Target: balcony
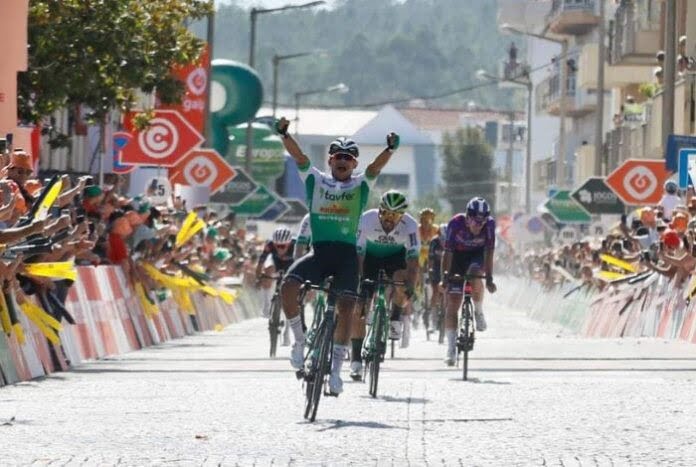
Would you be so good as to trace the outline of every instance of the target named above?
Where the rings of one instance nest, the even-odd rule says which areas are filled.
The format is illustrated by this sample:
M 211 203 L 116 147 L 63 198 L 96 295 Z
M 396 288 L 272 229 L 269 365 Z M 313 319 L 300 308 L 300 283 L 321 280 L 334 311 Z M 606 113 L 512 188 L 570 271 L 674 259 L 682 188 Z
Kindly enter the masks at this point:
M 652 70 L 650 67 L 638 65 L 631 65 L 611 66 L 605 62 L 605 89 L 616 87 L 622 88 L 631 84 L 637 84 L 645 82 L 649 82 L 653 80 Z M 578 69 L 577 86 L 581 88 L 590 89 L 596 89 L 597 85 L 598 57 L 598 43 L 592 43 L 583 46 L 578 59 Z
M 594 111 L 597 105 L 596 96 L 590 91 L 582 89 L 578 89 L 576 83 L 576 73 L 570 73 L 567 77 L 567 91 L 565 101 L 565 112 L 567 117 L 581 117 Z M 555 73 L 537 85 L 536 90 L 536 105 L 538 111 L 544 111 L 550 115 L 559 116 L 562 104 L 560 85 L 560 77 L 558 73 Z
M 590 31 L 599 24 L 600 18 L 597 13 L 596 4 L 596 0 L 553 0 L 551 10 L 547 18 L 547 22 L 550 32 L 561 35 L 583 35 Z
M 655 55 L 660 43 L 660 8 L 657 0 L 635 0 L 635 1 L 618 7 L 614 18 L 609 29 L 610 38 L 608 50 L 608 62 L 614 66 L 629 66 L 633 65 L 654 67 L 655 63 Z

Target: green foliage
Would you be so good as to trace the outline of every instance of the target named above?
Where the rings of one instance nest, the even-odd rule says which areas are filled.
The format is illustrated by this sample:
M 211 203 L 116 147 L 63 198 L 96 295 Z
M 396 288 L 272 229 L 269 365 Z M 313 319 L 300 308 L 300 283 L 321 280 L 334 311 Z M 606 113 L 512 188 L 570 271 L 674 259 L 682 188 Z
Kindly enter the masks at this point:
M 19 117 L 25 121 L 36 121 L 62 107 L 85 103 L 93 112 L 93 120 L 101 120 L 113 108 L 129 110 L 135 102 L 138 90 L 149 94 L 156 89 L 164 103 L 178 102 L 183 94 L 184 85 L 171 76 L 170 71 L 173 65 L 189 63 L 197 58 L 203 43 L 186 28 L 186 21 L 201 18 L 208 13 L 210 4 L 207 0 L 32 0 L 29 13 L 29 70 L 19 76 Z
M 652 98 L 656 95 L 660 88 L 657 83 L 646 82 L 639 85 L 639 91 L 644 97 L 648 98 Z
M 483 132 L 479 128 L 468 127 L 456 131 L 453 135 L 446 133 L 443 137 L 443 153 L 444 165 L 443 169 L 444 191 L 444 197 L 451 203 L 453 212 L 462 212 L 465 208 L 467 203 L 472 197 L 481 196 L 488 200 L 493 209 L 495 205 L 496 177 L 493 165 L 493 150 L 486 142 Z
M 476 70 L 482 68 L 497 74 L 498 61 L 504 59 L 510 38 L 499 35 L 496 22 L 497 2 L 486 0 L 343 0 L 330 10 L 297 10 L 261 15 L 257 18 L 256 66 L 266 89 L 270 90 L 272 83 L 272 56 L 323 49 L 329 54 L 325 57 L 315 55 L 282 62 L 280 66 L 279 102 L 292 105 L 294 92 L 345 82 L 351 88 L 348 94 L 325 94 L 308 97 L 307 103 L 330 105 L 357 105 L 440 93 L 481 83 L 475 77 Z M 222 4 L 216 16 L 216 41 L 214 56 L 247 62 L 249 42 L 249 11 L 232 4 Z M 431 102 L 443 106 L 460 106 L 472 100 L 482 106 L 511 108 L 517 92 L 490 86 Z M 206 25 L 200 22 L 194 28 L 202 37 Z

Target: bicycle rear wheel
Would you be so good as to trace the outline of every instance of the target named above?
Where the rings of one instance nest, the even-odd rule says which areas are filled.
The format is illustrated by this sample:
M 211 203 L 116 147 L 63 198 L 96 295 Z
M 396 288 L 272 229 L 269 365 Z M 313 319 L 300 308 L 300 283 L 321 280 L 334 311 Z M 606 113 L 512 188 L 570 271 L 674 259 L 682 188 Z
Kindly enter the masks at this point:
M 272 299 L 271 306 L 271 312 L 269 322 L 270 348 L 269 356 L 272 358 L 276 356 L 278 338 L 280 333 L 279 326 L 280 328 L 280 306 L 279 297 L 275 294 Z

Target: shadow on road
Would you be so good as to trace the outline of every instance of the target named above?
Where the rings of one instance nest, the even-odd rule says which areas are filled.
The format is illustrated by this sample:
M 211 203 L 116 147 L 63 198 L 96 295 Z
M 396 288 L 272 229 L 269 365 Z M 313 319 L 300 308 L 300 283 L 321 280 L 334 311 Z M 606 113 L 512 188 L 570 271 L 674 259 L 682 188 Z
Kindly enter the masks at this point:
M 378 400 L 388 402 L 412 403 L 415 404 L 425 404 L 430 402 L 430 400 L 424 398 L 402 397 L 395 397 L 386 395 L 380 396 L 375 399 L 370 396 L 366 395 L 362 395 L 361 398 L 365 399 L 374 400 Z
M 460 378 L 451 378 L 450 381 L 464 382 L 469 383 L 479 384 L 502 385 L 511 385 L 514 383 L 507 381 L 482 380 L 478 378 L 469 378 L 466 382 Z
M 328 420 L 314 422 L 314 424 L 321 425 L 327 425 L 316 431 L 321 432 L 351 427 L 381 429 L 395 429 L 404 430 L 405 428 L 372 421 L 360 421 Z M 311 422 L 301 422 L 304 424 L 311 424 Z

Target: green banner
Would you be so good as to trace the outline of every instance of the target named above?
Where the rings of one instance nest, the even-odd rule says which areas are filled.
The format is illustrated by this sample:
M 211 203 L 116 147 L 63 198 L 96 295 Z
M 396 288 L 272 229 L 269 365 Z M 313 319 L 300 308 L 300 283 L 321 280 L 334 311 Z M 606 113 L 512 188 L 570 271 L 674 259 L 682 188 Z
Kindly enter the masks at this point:
M 284 148 L 279 136 L 275 135 L 266 124 L 253 123 L 253 139 L 251 173 L 251 177 L 262 184 L 269 186 L 274 186 L 277 179 L 284 174 L 285 166 Z M 231 140 L 228 153 L 225 158 L 232 165 L 244 166 L 246 154 L 246 123 L 229 129 Z
M 237 215 L 249 217 L 259 216 L 275 204 L 278 199 L 277 195 L 269 190 L 264 186 L 260 185 L 253 194 L 249 195 L 242 203 L 237 206 L 233 206 L 232 209 Z
M 557 222 L 562 223 L 590 223 L 591 217 L 570 195 L 570 191 L 563 190 L 555 193 L 553 197 L 549 198 L 545 204 L 545 206 Z

